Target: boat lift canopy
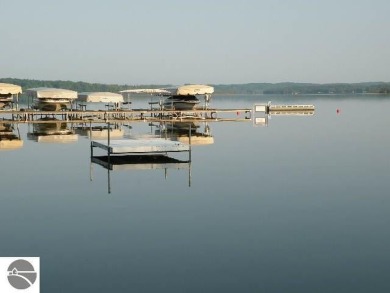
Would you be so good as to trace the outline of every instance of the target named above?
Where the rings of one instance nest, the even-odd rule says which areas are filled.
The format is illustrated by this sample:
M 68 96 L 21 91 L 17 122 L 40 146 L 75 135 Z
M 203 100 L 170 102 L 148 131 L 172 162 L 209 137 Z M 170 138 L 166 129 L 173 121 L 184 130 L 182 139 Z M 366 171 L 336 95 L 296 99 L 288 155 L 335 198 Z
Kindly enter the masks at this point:
M 77 92 L 75 91 L 64 89 L 57 88 L 53 88 L 39 87 L 40 88 L 35 88 L 27 89 L 27 91 L 28 95 L 38 99 L 64 99 L 73 100 L 77 99 Z
M 180 95 L 210 95 L 215 92 L 214 91 L 214 87 L 206 85 L 196 84 L 192 84 L 194 85 L 186 85 L 175 87 L 170 88 L 152 89 L 133 89 L 121 91 L 121 93 L 127 93 L 132 94 L 130 93 L 141 94 L 150 94 L 167 96 Z
M 83 93 L 78 93 L 78 96 L 77 101 L 82 102 L 103 103 L 123 103 L 123 97 L 121 94 L 109 92 L 81 92 Z
M 22 89 L 21 86 L 16 85 L 12 84 L 4 83 L 0 83 L 0 95 L 13 95 L 20 94 L 22 93 Z

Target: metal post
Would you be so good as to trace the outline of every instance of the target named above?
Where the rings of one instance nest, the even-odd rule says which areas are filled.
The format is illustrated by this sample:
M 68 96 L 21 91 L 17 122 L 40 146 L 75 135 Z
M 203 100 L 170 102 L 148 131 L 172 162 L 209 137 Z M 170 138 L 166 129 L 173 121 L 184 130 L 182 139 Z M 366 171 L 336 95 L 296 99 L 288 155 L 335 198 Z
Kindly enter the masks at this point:
M 93 156 L 93 148 L 92 141 L 90 141 L 90 181 L 93 181 L 93 172 L 92 174 L 93 170 L 92 160 Z
M 110 122 L 107 123 L 108 129 L 108 137 L 107 135 L 108 143 L 108 147 L 110 147 Z
M 111 190 L 110 177 L 110 166 L 108 166 L 108 194 L 111 194 Z
M 191 170 L 191 160 L 189 163 L 189 187 L 191 187 L 191 181 L 192 177 Z
M 111 163 L 110 156 L 111 153 L 110 148 L 110 122 L 107 123 L 108 127 L 108 138 L 107 136 L 108 142 L 107 155 L 108 169 L 107 167 L 108 173 L 108 192 L 110 195 L 111 191 L 110 176 L 110 161 Z

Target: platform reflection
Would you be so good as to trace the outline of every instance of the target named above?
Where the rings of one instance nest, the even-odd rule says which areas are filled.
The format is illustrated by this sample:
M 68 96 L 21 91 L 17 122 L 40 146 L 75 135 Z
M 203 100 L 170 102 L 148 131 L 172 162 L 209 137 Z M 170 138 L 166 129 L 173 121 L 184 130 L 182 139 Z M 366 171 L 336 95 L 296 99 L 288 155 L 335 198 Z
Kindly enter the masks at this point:
M 63 120 L 59 120 L 51 118 L 42 118 L 36 123 L 32 124 L 32 131 L 29 131 L 27 134 L 28 139 L 34 141 L 41 143 L 72 143 L 78 141 L 78 135 L 75 133 L 70 124 Z
M 12 150 L 19 149 L 23 147 L 23 141 L 21 138 L 18 124 L 2 123 L 0 123 L 0 150 Z

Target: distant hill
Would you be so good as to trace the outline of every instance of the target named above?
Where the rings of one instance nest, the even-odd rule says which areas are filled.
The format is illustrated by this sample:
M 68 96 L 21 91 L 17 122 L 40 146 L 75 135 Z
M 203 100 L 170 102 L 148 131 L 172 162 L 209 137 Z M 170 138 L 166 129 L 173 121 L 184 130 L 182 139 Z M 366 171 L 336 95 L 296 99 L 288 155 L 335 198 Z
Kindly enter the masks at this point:
M 308 94 L 350 94 L 354 93 L 359 94 L 365 93 L 386 94 L 390 94 L 390 82 L 376 82 L 354 83 L 317 84 L 309 83 L 295 83 L 290 82 L 286 83 L 257 83 L 241 84 L 219 85 L 214 85 L 217 93 L 230 94 L 285 94 L 289 95 Z
M 280 94 L 287 95 L 310 94 L 350 94 L 354 93 L 359 94 L 365 93 L 380 94 L 390 94 L 390 82 L 375 82 L 353 83 L 316 84 L 310 83 L 297 83 L 288 82 L 284 83 L 258 83 L 236 84 L 214 84 L 216 94 Z M 0 82 L 16 84 L 22 86 L 23 90 L 30 88 L 41 87 L 49 87 L 69 89 L 79 92 L 101 91 L 118 92 L 125 89 L 146 88 L 159 88 L 173 86 L 168 84 L 152 85 L 128 85 L 92 83 L 55 80 L 57 81 L 37 80 L 10 78 L 0 78 Z

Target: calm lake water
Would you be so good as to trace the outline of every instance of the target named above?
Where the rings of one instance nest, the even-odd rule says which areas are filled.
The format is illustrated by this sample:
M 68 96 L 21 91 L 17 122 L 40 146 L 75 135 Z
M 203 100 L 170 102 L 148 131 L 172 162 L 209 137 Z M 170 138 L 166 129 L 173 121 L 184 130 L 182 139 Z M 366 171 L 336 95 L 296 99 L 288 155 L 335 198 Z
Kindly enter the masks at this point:
M 256 102 L 315 104 L 316 110 L 313 116 L 270 116 L 267 126 L 253 126 L 252 121 L 199 124 L 198 132 L 211 132 L 213 142 L 192 147 L 190 166 L 184 164 L 183 169 L 108 170 L 97 164 L 91 164 L 89 138 L 80 133 L 74 143 L 51 143 L 37 142 L 32 125 L 14 125 L 14 133 L 19 132 L 25 144 L 19 150 L 0 151 L 0 236 L 0 256 L 39 256 L 41 260 L 41 292 L 389 292 L 390 252 L 390 172 L 389 97 L 367 96 L 322 96 L 281 98 L 266 96 L 215 96 L 211 106 L 227 108 L 251 107 Z M 142 121 L 122 127 L 125 136 L 155 133 L 157 129 Z M 108 195 L 108 177 L 112 191 Z

